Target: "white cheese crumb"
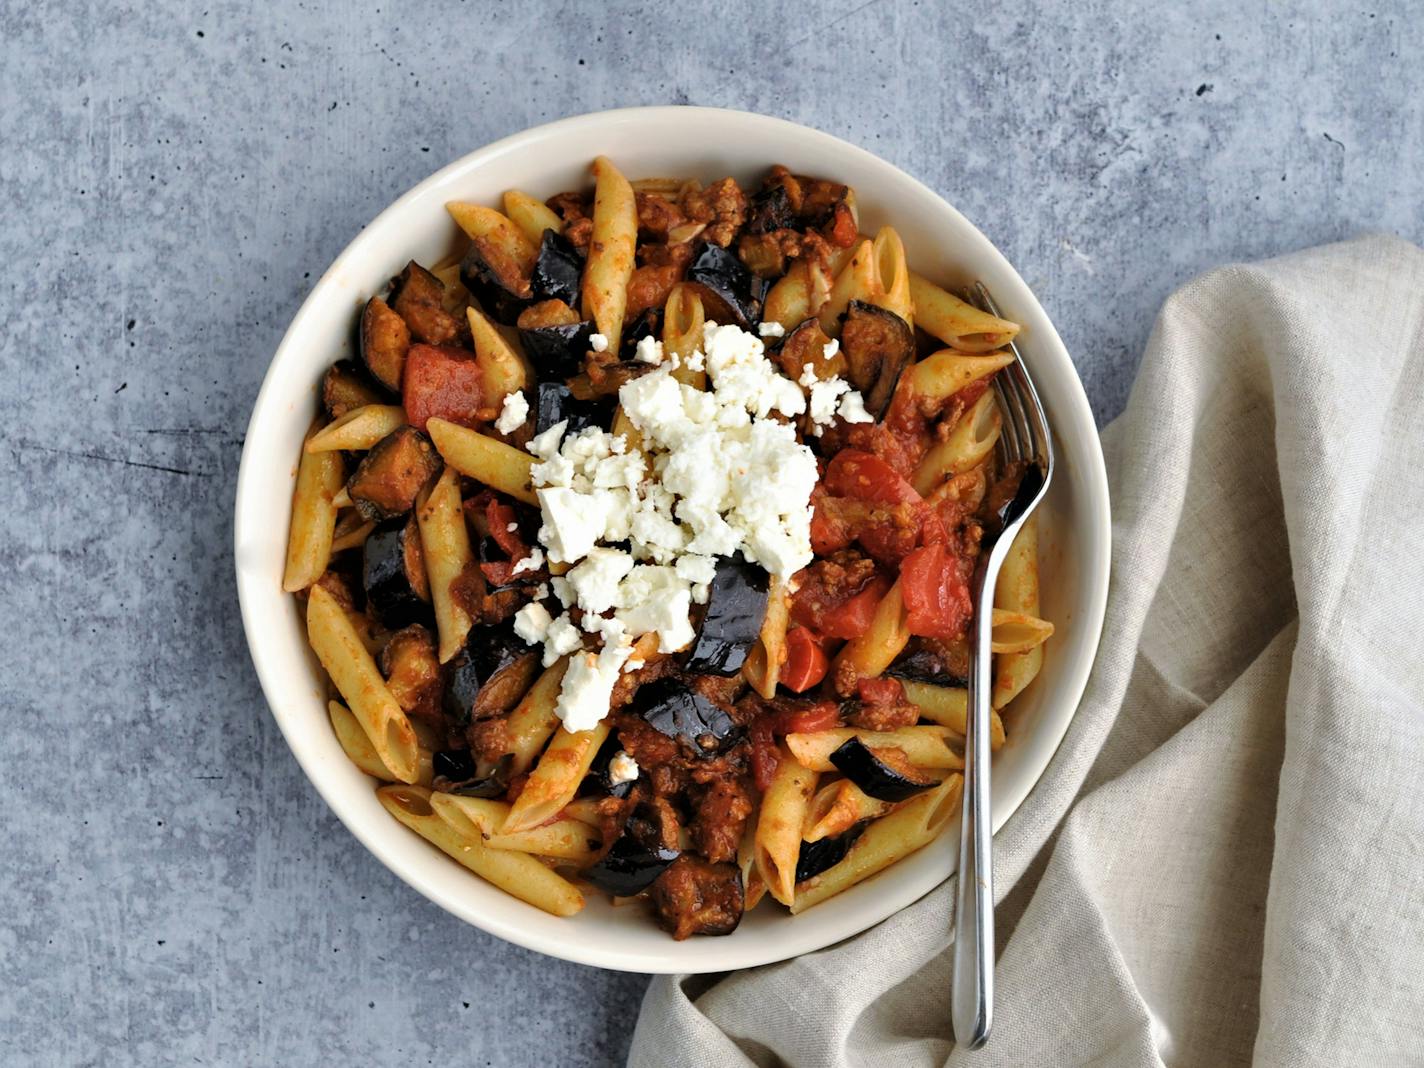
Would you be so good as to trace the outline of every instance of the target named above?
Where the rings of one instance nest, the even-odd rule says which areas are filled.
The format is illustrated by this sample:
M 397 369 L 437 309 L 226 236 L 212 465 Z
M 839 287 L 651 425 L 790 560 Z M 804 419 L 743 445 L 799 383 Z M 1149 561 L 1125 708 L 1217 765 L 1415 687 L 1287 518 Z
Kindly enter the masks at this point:
M 542 660 L 544 667 L 549 667 L 562 656 L 582 647 L 583 640 L 580 631 L 572 622 L 566 612 L 554 619 L 547 629 L 544 639 L 545 650 Z
M 874 418 L 865 409 L 862 396 L 858 391 L 852 390 L 841 397 L 837 411 L 840 417 L 850 423 L 863 423 L 874 422 Z
M 585 613 L 603 613 L 613 608 L 619 597 L 619 584 L 635 565 L 632 555 L 617 549 L 594 547 L 581 563 L 568 573 L 567 578 L 576 594 L 578 603 Z
M 809 362 L 804 365 L 800 376 L 797 383 L 808 389 L 815 385 L 818 380 L 815 364 Z
M 514 616 L 514 632 L 528 644 L 540 644 L 544 642 L 553 621 L 551 615 L 543 605 L 536 601 L 523 606 Z
M 530 550 L 530 555 L 516 562 L 511 572 L 511 577 L 526 571 L 537 571 L 542 567 L 545 561 L 544 553 L 539 548 L 535 547 Z
M 640 769 L 634 758 L 625 751 L 621 750 L 611 758 L 608 767 L 608 780 L 611 785 L 615 786 L 636 780 L 639 775 Z
M 640 362 L 653 365 L 659 364 L 663 361 L 664 355 L 663 344 L 650 334 L 639 339 L 636 345 L 634 359 Z
M 528 402 L 523 393 L 518 390 L 505 395 L 501 412 L 495 423 L 495 428 L 502 434 L 510 434 L 526 423 L 529 412 Z
M 555 707 L 555 713 L 568 732 L 575 733 L 592 729 L 608 715 L 612 691 L 622 668 L 631 655 L 631 645 L 608 645 L 598 654 L 586 650 L 571 658 Z
M 785 336 L 785 329 L 779 322 L 771 320 L 760 322 L 758 329 L 758 333 L 761 338 L 779 338 Z
M 518 523 L 516 522 L 511 522 L 506 525 L 507 532 L 516 532 L 519 528 Z
M 607 337 L 600 333 L 595 333 L 590 335 L 589 342 L 592 351 L 601 353 L 607 351 L 609 347 L 609 342 Z
M 827 361 L 832 359 L 840 352 L 840 344 L 838 339 L 832 337 L 823 347 L 823 356 Z

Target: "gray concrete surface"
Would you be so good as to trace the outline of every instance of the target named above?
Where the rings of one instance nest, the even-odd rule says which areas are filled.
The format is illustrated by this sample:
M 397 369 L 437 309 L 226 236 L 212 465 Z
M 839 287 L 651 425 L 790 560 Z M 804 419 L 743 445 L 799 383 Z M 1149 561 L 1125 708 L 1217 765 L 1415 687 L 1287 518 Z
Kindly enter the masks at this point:
M 229 551 L 230 511 L 245 419 L 272 350 L 315 277 L 373 213 L 438 166 L 489 140 L 554 117 L 636 102 L 718 104 L 781 115 L 841 134 L 926 179 L 986 230 L 1037 289 L 1075 355 L 1100 420 L 1120 410 L 1157 305 L 1176 284 L 1216 263 L 1289 250 L 1375 228 L 1424 237 L 1421 21 L 1408 4 L 1211 2 L 1187 5 L 925 3 L 606 3 L 270 5 L 259 18 L 246 3 L 155 1 L 134 7 L 53 0 L 0 0 L 0 261 L 3 265 L 0 402 L 0 602 L 13 645 L 0 668 L 4 859 L 0 869 L 0 1061 L 9 1064 L 608 1064 L 623 1057 L 645 980 L 549 961 L 482 935 L 427 904 L 378 865 L 329 815 L 288 754 L 262 703 L 238 622 Z

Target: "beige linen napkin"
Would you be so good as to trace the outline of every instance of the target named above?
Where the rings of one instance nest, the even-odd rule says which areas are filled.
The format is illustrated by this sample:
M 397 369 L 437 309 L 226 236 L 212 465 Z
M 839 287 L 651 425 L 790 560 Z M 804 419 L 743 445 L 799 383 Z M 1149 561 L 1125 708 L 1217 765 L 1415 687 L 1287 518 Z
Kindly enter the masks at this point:
M 1061 1066 L 1392 1065 L 1424 1062 L 1424 252 L 1395 238 L 1373 237 L 1207 274 L 1170 298 L 1160 315 L 1127 410 L 1104 434 L 1114 505 L 1113 574 L 1107 621 L 1093 678 L 1067 737 L 1037 789 L 996 838 L 1001 943 L 995 1034 L 983 1052 L 955 1051 L 948 1033 L 950 884 L 861 936 L 815 954 L 721 979 L 657 978 L 648 991 L 634 1038 L 631 1065 L 886 1065 Z

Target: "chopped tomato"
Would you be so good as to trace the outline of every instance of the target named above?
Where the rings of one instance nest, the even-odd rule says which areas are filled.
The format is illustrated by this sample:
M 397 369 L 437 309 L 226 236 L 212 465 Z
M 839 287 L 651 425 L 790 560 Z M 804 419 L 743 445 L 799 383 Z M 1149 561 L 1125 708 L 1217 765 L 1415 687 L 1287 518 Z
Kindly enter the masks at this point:
M 806 733 L 815 733 L 842 726 L 839 709 L 833 701 L 821 701 L 807 708 L 784 710 L 776 714 L 772 727 L 773 732 L 777 734 Z
M 764 792 L 769 788 L 780 763 L 780 755 L 773 736 L 771 718 L 762 714 L 752 721 L 748 730 L 751 765 L 757 787 Z
M 510 561 L 487 561 L 479 563 L 479 568 L 487 582 L 492 586 L 499 587 L 507 584 L 513 576 L 514 563 Z
M 466 426 L 474 426 L 478 420 L 482 399 L 482 375 L 473 353 L 452 347 L 417 344 L 411 346 L 405 361 L 402 384 L 402 402 L 411 424 L 424 431 L 429 418 L 437 417 Z
M 947 551 L 944 544 L 936 543 L 916 550 L 904 559 L 900 569 L 901 590 L 907 614 L 908 628 L 911 634 L 937 638 L 954 638 L 962 632 L 971 610 L 968 588 L 957 559 Z
M 876 678 L 860 678 L 857 682 L 856 696 L 865 704 L 878 705 L 898 705 L 905 702 L 905 694 L 903 686 L 898 679 L 891 677 L 880 677 Z
M 887 504 L 917 503 L 922 499 L 908 481 L 886 462 L 878 457 L 862 450 L 850 448 L 841 450 L 833 458 L 827 468 L 824 480 L 826 492 L 831 495 Z
M 829 668 L 829 660 L 824 650 L 809 629 L 799 626 L 787 633 L 787 658 L 781 669 L 778 681 L 794 692 L 801 693 L 816 685 L 823 679 Z
M 516 513 L 512 506 L 491 495 L 485 507 L 485 513 L 489 535 L 512 560 L 521 560 L 529 555 L 528 548 L 519 533 Z
M 953 396 L 953 401 L 966 409 L 974 405 L 990 387 L 990 378 L 981 378 L 964 387 Z
M 824 614 L 817 629 L 824 636 L 849 640 L 860 637 L 868 630 L 878 604 L 892 584 L 888 578 L 877 575 L 858 593 L 854 595 L 840 605 Z

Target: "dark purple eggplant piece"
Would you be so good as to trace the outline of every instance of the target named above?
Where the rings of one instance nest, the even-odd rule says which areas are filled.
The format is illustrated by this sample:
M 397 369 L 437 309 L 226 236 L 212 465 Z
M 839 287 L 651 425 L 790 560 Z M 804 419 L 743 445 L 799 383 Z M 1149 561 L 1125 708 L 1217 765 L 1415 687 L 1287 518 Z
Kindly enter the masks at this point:
M 691 854 L 684 854 L 665 870 L 651 886 L 649 896 L 659 925 L 678 941 L 695 935 L 720 936 L 731 934 L 739 924 L 745 911 L 745 890 L 739 865 L 727 862 L 711 862 Z
M 488 316 L 498 322 L 507 325 L 513 325 L 521 312 L 531 303 L 532 290 L 528 280 L 521 279 L 512 264 L 488 261 L 480 244 L 475 242 L 460 264 L 460 280 Z
M 619 351 L 620 362 L 634 361 L 638 342 L 645 337 L 660 338 L 660 327 L 661 313 L 660 309 L 650 307 L 644 309 L 629 323 L 625 325 Z M 639 363 L 640 369 L 647 366 Z
M 363 309 L 359 326 L 359 348 L 362 361 L 375 379 L 392 392 L 400 392 L 405 357 L 412 342 L 410 330 L 404 319 L 379 297 L 371 297 Z
M 389 394 L 365 370 L 352 360 L 341 360 L 329 367 L 322 379 L 322 406 L 329 418 L 335 420 L 355 409 L 369 405 L 389 403 Z
M 520 330 L 518 335 L 540 381 L 561 381 L 582 372 L 585 357 L 590 348 L 590 339 L 596 328 L 592 320 L 568 325 L 559 325 Z
M 654 821 L 640 808 L 625 822 L 622 832 L 602 858 L 581 872 L 582 877 L 603 892 L 619 897 L 633 896 L 645 890 L 680 856 L 680 850 L 666 846 Z
M 687 751 L 699 757 L 711 756 L 735 743 L 741 736 L 741 728 L 727 711 L 677 678 L 669 677 L 654 681 L 639 688 L 635 696 L 635 705 L 645 722 L 663 734 L 680 742 Z
M 840 835 L 833 838 L 824 838 L 814 842 L 802 842 L 795 874 L 795 882 L 799 884 L 818 875 L 840 863 L 863 832 L 870 821 L 866 820 L 854 825 Z
M 447 716 L 459 726 L 506 713 L 512 709 L 528 690 L 539 667 L 539 654 L 514 633 L 512 628 L 498 623 L 473 626 L 467 636 L 465 648 L 451 661 L 445 685 L 444 704 Z
M 866 410 L 877 420 L 884 416 L 902 372 L 914 362 L 916 351 L 913 329 L 895 313 L 861 301 L 851 300 L 841 328 L 840 347 L 847 360 L 847 379 L 862 393 Z
M 700 632 L 690 652 L 685 667 L 690 671 L 728 675 L 739 671 L 759 636 L 766 612 L 769 585 L 767 573 L 760 567 L 738 556 L 719 558 Z
M 616 732 L 611 732 L 590 764 L 589 776 L 603 793 L 613 797 L 622 799 L 628 796 L 637 780 L 635 779 L 617 783 L 612 782 L 610 768 L 611 761 L 623 748 Z
M 574 308 L 580 305 L 582 272 L 585 260 L 565 237 L 551 229 L 546 229 L 543 234 L 538 254 L 530 281 L 534 301 L 557 299 Z
M 463 316 L 452 315 L 445 307 L 445 285 L 433 273 L 411 260 L 394 281 L 389 300 L 390 307 L 406 324 L 414 341 L 437 346 L 469 342 L 468 325 Z
M 767 282 L 753 274 L 732 251 L 710 243 L 705 245 L 687 268 L 686 281 L 703 285 L 719 298 L 732 314 L 735 324 L 744 329 L 754 329 L 761 316 Z
M 751 198 L 745 231 L 752 234 L 762 234 L 793 227 L 796 221 L 796 215 L 792 207 L 788 191 L 782 183 L 762 189 Z
M 925 775 L 905 760 L 898 759 L 886 751 L 878 751 L 868 746 L 858 737 L 852 736 L 829 755 L 830 762 L 868 796 L 882 801 L 893 802 L 903 801 L 938 784 L 936 780 Z
M 362 549 L 362 584 L 368 604 L 387 629 L 397 629 L 413 622 L 428 620 L 431 610 L 428 601 L 428 584 L 424 567 L 422 546 L 414 518 L 388 520 L 375 528 L 367 538 Z
M 579 400 L 563 383 L 551 382 L 541 382 L 537 389 L 535 421 L 535 435 L 539 434 L 560 422 L 567 420 L 566 437 L 588 427 L 607 428 L 612 420 L 614 403 L 611 399 Z
M 440 792 L 479 798 L 494 798 L 502 796 L 508 789 L 507 774 L 510 760 L 503 759 L 492 769 L 480 768 L 469 749 L 436 751 L 432 756 L 433 788 Z
M 943 657 L 915 638 L 906 649 L 882 674 L 890 677 L 942 686 L 964 688 L 967 684 L 967 679 L 949 669 Z
M 388 435 L 369 450 L 347 483 L 347 489 L 357 509 L 365 519 L 383 520 L 402 515 L 410 511 L 420 490 L 442 469 L 443 461 L 427 436 L 412 426 L 402 426 Z

